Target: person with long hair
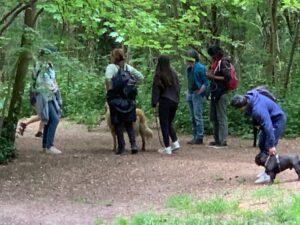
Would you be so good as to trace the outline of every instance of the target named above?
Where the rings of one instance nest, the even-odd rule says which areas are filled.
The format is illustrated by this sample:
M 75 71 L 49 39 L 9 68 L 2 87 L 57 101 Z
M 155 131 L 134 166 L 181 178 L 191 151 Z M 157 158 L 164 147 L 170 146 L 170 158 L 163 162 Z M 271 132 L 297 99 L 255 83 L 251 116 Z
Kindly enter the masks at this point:
M 188 87 L 187 94 L 187 101 L 189 108 L 190 113 L 192 122 L 193 134 L 193 138 L 187 143 L 192 145 L 199 144 L 203 144 L 204 131 L 203 112 L 203 105 L 205 100 L 206 90 L 208 86 L 208 81 L 206 78 L 206 69 L 204 65 L 200 63 L 200 58 L 198 53 L 195 49 L 191 49 L 186 52 L 187 74 Z
M 159 149 L 159 152 L 163 154 L 172 154 L 172 150 L 173 151 L 179 150 L 180 146 L 175 130 L 172 124 L 175 117 L 179 102 L 179 80 L 177 74 L 171 66 L 169 57 L 165 55 L 160 55 L 157 62 L 155 74 L 153 81 L 152 90 L 152 107 L 155 108 L 159 104 L 158 112 L 161 130 L 163 138 L 164 146 L 163 148 Z M 173 143 L 170 146 L 170 137 Z
M 105 77 L 105 81 L 107 93 L 107 104 L 108 102 L 111 117 L 111 121 L 115 128 L 117 139 L 118 145 L 117 149 L 115 153 L 118 155 L 123 154 L 125 150 L 125 143 L 123 131 L 124 127 L 127 132 L 128 136 L 131 146 L 131 153 L 134 154 L 138 153 L 138 147 L 136 143 L 135 134 L 132 123 L 136 121 L 136 105 L 135 98 L 124 97 L 119 94 L 120 90 L 114 90 L 113 88 L 112 81 L 113 77 L 117 75 L 120 68 L 128 72 L 139 84 L 145 77 L 137 70 L 133 67 L 126 63 L 126 60 L 124 52 L 122 49 L 114 49 L 111 53 L 111 62 L 106 68 Z
M 211 81 L 211 90 L 210 113 L 210 120 L 213 125 L 213 133 L 214 141 L 210 142 L 209 146 L 216 148 L 222 148 L 227 147 L 228 125 L 227 115 L 228 95 L 227 83 L 229 82 L 230 78 L 230 62 L 228 58 L 224 57 L 224 53 L 222 49 L 218 46 L 213 45 L 209 47 L 207 51 L 211 57 L 212 61 L 209 72 L 207 76 Z

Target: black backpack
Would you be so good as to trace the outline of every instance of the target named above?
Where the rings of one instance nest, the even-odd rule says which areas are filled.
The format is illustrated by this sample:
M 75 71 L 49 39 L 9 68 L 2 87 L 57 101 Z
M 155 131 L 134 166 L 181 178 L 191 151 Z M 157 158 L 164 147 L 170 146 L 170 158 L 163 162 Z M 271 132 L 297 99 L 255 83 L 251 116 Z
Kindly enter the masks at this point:
M 134 78 L 127 69 L 127 67 L 124 69 L 120 67 L 118 71 L 115 75 L 111 80 L 112 84 L 112 89 L 115 94 L 123 98 L 130 99 L 135 99 L 137 95 L 138 91 L 137 90 L 137 84 L 135 79 Z

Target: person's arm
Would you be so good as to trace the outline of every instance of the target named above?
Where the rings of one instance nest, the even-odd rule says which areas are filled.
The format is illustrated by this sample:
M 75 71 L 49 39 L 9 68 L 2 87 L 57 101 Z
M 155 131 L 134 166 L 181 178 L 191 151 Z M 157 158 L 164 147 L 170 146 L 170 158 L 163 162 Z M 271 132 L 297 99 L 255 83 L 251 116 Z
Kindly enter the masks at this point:
M 158 103 L 160 95 L 159 80 L 157 79 L 159 79 L 157 75 L 155 75 L 152 86 L 152 94 L 151 105 L 153 108 L 156 107 L 157 103 Z
M 198 67 L 197 74 L 197 79 L 196 79 L 198 84 L 196 85 L 200 86 L 197 92 L 197 94 L 202 94 L 205 90 L 208 84 L 208 82 L 206 78 L 206 70 L 204 66 L 199 68 Z
M 257 114 L 253 117 L 260 123 L 261 127 L 261 129 L 265 132 L 266 136 L 266 142 L 265 140 L 266 146 L 264 146 L 268 149 L 270 154 L 274 154 L 274 151 L 276 154 L 275 141 L 275 137 L 274 133 L 273 124 L 268 111 L 266 110 L 268 109 L 260 109 L 260 111 L 258 112 L 255 113 Z
M 106 91 L 110 90 L 112 87 L 111 80 L 113 76 L 114 76 L 117 71 L 117 67 L 113 64 L 109 64 L 106 68 L 105 73 L 105 85 Z
M 144 77 L 141 72 L 138 71 L 138 70 L 131 66 L 127 64 L 126 65 L 128 68 L 129 72 L 133 75 L 136 80 L 138 84 L 141 83 L 144 78 Z

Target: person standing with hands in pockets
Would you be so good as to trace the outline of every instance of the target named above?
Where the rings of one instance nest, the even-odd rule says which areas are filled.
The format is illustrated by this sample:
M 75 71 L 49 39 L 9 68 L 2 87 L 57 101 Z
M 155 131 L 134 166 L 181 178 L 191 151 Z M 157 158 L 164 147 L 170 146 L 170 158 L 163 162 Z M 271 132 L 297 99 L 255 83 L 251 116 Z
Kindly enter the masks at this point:
M 191 117 L 193 130 L 193 138 L 187 143 L 192 145 L 199 144 L 203 144 L 204 131 L 203 116 L 203 106 L 205 95 L 206 89 L 208 86 L 208 81 L 206 77 L 206 70 L 204 65 L 200 63 L 199 53 L 193 49 L 189 49 L 186 54 L 187 72 L 188 89 L 187 94 L 187 101 Z

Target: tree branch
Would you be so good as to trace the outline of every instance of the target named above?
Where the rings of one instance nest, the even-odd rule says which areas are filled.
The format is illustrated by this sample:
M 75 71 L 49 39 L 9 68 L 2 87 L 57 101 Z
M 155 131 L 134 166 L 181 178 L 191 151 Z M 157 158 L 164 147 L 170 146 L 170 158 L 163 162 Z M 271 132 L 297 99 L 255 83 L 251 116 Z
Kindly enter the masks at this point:
M 4 23 L 5 20 L 19 8 L 23 3 L 20 3 L 18 4 L 11 10 L 6 14 L 4 15 L 0 21 L 0 26 L 3 22 Z
M 41 8 L 36 14 L 34 17 L 33 22 L 33 24 L 35 24 L 37 20 L 37 19 L 44 10 L 44 8 Z
M 20 13 L 29 7 L 30 7 L 38 1 L 36 0 L 32 0 L 31 2 L 18 8 L 19 9 L 15 11 L 11 17 L 7 22 L 1 29 L 0 32 L 0 37 L 2 34 L 10 25 L 16 18 Z

